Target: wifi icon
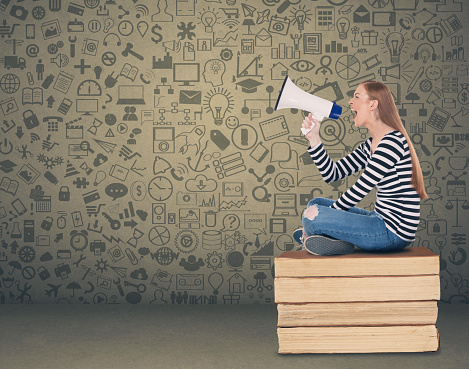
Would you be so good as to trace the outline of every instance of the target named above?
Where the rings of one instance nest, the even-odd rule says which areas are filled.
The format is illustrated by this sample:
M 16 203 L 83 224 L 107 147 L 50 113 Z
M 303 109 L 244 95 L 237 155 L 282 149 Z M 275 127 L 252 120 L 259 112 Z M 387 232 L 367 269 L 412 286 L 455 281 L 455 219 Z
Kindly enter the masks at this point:
M 148 15 L 149 12 L 148 7 L 142 4 L 137 4 L 135 8 L 137 13 L 136 16 L 136 18 L 140 18 L 140 17 Z
M 460 151 L 465 148 L 465 145 L 462 143 L 458 142 L 457 144 L 456 142 L 456 153 Z
M 31 140 L 30 142 L 32 143 L 36 141 L 40 140 L 40 139 L 39 135 L 35 133 L 31 133 Z
M 231 29 L 239 24 L 240 22 L 234 19 L 227 19 L 222 22 L 222 23 L 227 26 L 228 26 L 229 29 Z

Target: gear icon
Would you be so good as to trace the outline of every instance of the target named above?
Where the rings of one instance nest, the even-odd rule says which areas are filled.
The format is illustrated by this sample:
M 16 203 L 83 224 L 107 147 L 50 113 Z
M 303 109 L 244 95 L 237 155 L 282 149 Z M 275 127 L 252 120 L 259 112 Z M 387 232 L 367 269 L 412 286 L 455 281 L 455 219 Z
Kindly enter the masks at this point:
M 55 44 L 51 44 L 49 45 L 48 45 L 47 49 L 49 53 L 53 55 L 57 53 L 58 49 L 58 46 Z
M 220 56 L 223 61 L 228 61 L 232 59 L 233 55 L 233 54 L 232 50 L 225 48 L 220 52 Z
M 40 6 L 35 6 L 32 11 L 32 15 L 35 20 L 39 20 L 43 19 L 45 15 L 45 11 L 44 7 Z
M 212 268 L 214 271 L 219 268 L 222 268 L 222 264 L 225 260 L 224 258 L 223 260 L 223 255 L 214 251 L 213 253 L 209 253 L 208 252 L 207 257 L 205 260 L 206 263 L 208 268 Z
M 178 250 L 179 250 L 184 253 L 191 253 L 197 248 L 198 244 L 198 238 L 196 234 L 192 231 L 188 230 L 183 230 L 178 233 L 175 238 L 175 244 Z
M 428 79 L 423 79 L 419 84 L 419 86 L 422 92 L 429 92 L 431 91 L 433 86 L 432 82 Z
M 18 252 L 18 256 L 21 261 L 25 263 L 29 263 L 33 261 L 35 259 L 36 253 L 36 251 L 30 246 L 26 245 L 22 247 L 21 247 L 19 251 Z

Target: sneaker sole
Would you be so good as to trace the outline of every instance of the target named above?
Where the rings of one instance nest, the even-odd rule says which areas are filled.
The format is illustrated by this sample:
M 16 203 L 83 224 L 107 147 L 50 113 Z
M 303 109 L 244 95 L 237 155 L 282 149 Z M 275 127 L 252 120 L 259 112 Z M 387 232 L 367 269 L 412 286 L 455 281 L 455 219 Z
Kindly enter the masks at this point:
M 322 256 L 334 255 L 343 254 L 348 254 L 353 253 L 354 249 L 354 245 L 349 242 L 344 241 L 340 240 L 335 240 L 325 237 L 318 235 L 314 235 L 309 237 L 305 240 L 304 245 L 305 249 L 312 254 Z
M 293 238 L 299 245 L 303 245 L 303 228 L 298 228 L 300 229 L 296 229 L 293 233 Z

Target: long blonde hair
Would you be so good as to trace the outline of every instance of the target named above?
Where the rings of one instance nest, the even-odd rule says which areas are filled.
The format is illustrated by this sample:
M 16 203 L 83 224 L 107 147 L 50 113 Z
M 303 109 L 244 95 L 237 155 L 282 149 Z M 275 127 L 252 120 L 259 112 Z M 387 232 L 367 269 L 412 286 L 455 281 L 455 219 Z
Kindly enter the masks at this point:
M 380 119 L 389 126 L 403 134 L 407 141 L 411 156 L 412 170 L 411 184 L 419 195 L 420 199 L 422 200 L 428 197 L 425 190 L 423 177 L 421 167 L 416 153 L 412 143 L 400 118 L 398 111 L 391 93 L 388 87 L 382 82 L 368 80 L 361 83 L 367 92 L 370 100 L 378 100 L 378 111 Z

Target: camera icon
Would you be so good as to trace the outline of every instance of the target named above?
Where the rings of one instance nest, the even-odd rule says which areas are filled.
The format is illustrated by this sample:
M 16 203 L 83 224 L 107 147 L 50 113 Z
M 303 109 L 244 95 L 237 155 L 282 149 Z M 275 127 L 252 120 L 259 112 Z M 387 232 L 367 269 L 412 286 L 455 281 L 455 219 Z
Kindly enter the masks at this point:
M 196 194 L 187 193 L 183 192 L 178 192 L 177 194 L 176 201 L 177 205 L 197 205 L 196 196 Z

